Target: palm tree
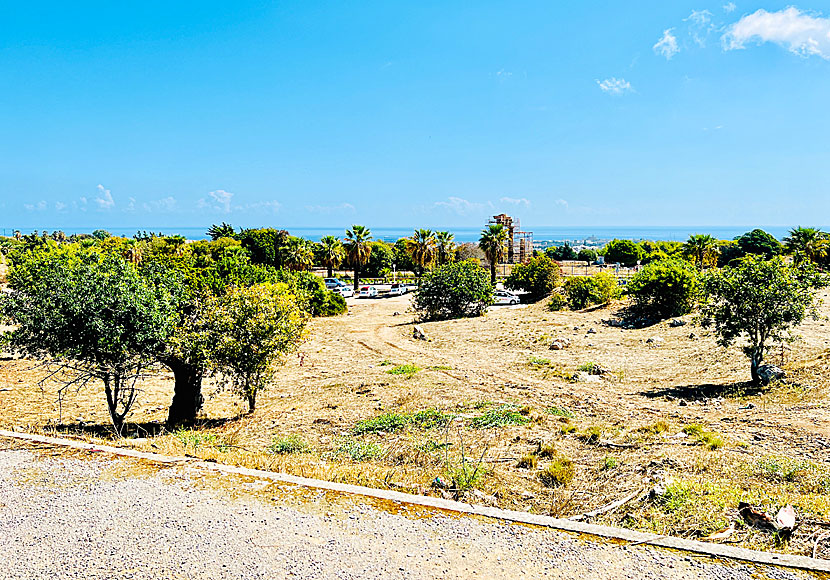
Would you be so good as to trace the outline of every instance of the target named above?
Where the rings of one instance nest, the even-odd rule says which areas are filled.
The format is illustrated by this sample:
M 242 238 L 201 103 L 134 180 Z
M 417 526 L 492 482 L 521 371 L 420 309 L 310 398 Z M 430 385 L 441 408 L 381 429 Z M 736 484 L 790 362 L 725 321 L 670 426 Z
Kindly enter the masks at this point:
M 346 231 L 346 236 L 344 243 L 346 254 L 354 269 L 354 290 L 358 291 L 359 283 L 360 268 L 368 262 L 372 250 L 370 242 L 372 238 L 371 232 L 367 227 L 360 225 L 354 225 Z
M 789 232 L 789 236 L 784 238 L 784 242 L 787 249 L 794 257 L 797 264 L 805 260 L 815 263 L 828 255 L 830 240 L 830 235 L 816 228 L 799 226 Z
M 419 280 L 423 274 L 424 270 L 431 266 L 435 258 L 436 250 L 436 238 L 432 231 L 428 229 L 416 229 L 412 238 L 407 238 L 405 243 L 407 251 L 417 269 L 417 276 Z
M 719 252 L 716 239 L 712 236 L 707 234 L 696 234 L 691 235 L 683 247 L 684 254 L 689 257 L 695 266 L 702 269 L 702 268 L 714 266 L 717 262 L 717 256 Z
M 491 283 L 495 285 L 496 279 L 496 267 L 499 262 L 504 259 L 506 251 L 506 244 L 508 237 L 508 231 L 503 224 L 490 224 L 482 230 L 479 242 L 479 247 L 484 253 L 490 263 L 491 279 Z
M 127 241 L 127 243 L 125 248 L 123 252 L 123 257 L 128 261 L 134 265 L 138 265 L 141 261 L 142 257 L 142 248 L 138 241 L 133 240 Z
M 213 241 L 217 240 L 224 237 L 230 238 L 234 238 L 235 234 L 235 230 L 233 226 L 223 221 L 220 225 L 214 224 L 209 228 L 207 232 Z
M 285 246 L 281 247 L 282 261 L 289 270 L 298 271 L 306 271 L 313 265 L 314 259 L 313 247 L 309 241 L 302 238 L 292 237 Z
M 327 267 L 329 279 L 333 277 L 333 270 L 339 266 L 345 257 L 345 251 L 342 242 L 334 236 L 325 236 L 321 238 L 319 245 L 321 252 L 321 263 Z
M 435 232 L 435 238 L 437 249 L 438 264 L 442 265 L 452 261 L 455 251 L 454 235 L 452 233 L 445 231 Z

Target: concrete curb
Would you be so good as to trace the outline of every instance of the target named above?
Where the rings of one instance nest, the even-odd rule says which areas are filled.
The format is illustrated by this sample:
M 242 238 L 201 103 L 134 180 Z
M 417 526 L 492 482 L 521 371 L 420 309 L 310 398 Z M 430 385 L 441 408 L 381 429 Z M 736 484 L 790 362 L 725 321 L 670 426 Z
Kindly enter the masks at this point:
M 217 472 L 236 474 L 347 494 L 358 495 L 431 508 L 481 516 L 507 521 L 546 527 L 558 530 L 624 541 L 630 544 L 647 545 L 684 551 L 712 557 L 739 560 L 756 564 L 793 568 L 808 571 L 830 573 L 830 561 L 801 556 L 763 552 L 719 544 L 713 544 L 567 520 L 524 512 L 508 510 L 392 491 L 301 477 L 279 473 L 201 461 L 186 457 L 169 456 L 39 435 L 0 430 L 0 437 L 22 440 L 141 459 L 165 464 L 186 463 L 190 466 Z

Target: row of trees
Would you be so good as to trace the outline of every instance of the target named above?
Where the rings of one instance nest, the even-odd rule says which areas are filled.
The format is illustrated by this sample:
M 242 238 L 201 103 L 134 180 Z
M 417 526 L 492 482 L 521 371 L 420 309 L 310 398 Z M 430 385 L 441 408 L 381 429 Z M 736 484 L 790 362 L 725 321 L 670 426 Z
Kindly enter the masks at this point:
M 140 390 L 141 380 L 153 367 L 164 366 L 173 371 L 175 383 L 168 424 L 193 421 L 202 405 L 202 380 L 213 374 L 246 400 L 250 411 L 255 409 L 257 393 L 271 381 L 285 355 L 299 348 L 310 316 L 335 314 L 346 310 L 343 297 L 327 291 L 321 279 L 307 272 L 295 272 L 256 262 L 239 241 L 227 238 L 184 244 L 180 238 L 151 235 L 142 240 L 107 237 L 60 243 L 52 240 L 24 243 L 9 252 L 8 292 L 0 296 L 0 317 L 14 328 L 1 336 L 6 348 L 42 360 L 54 371 L 46 379 L 68 377 L 63 388 L 81 387 L 95 380 L 102 382 L 114 428 L 119 432 Z
M 780 255 L 789 254 L 797 264 L 803 261 L 826 266 L 830 265 L 830 234 L 816 228 L 799 226 L 791 230 L 781 243 L 773 236 L 761 229 L 754 229 L 732 240 L 719 240 L 708 234 L 692 234 L 685 243 L 666 241 L 646 241 L 638 242 L 615 239 L 596 252 L 585 248 L 578 253 L 566 243 L 564 246 L 548 248 L 545 254 L 556 260 L 577 260 L 593 262 L 599 254 L 605 257 L 605 263 L 618 263 L 629 268 L 639 263 L 645 264 L 670 258 L 684 258 L 700 269 L 727 265 L 747 255 L 760 255 L 767 259 Z

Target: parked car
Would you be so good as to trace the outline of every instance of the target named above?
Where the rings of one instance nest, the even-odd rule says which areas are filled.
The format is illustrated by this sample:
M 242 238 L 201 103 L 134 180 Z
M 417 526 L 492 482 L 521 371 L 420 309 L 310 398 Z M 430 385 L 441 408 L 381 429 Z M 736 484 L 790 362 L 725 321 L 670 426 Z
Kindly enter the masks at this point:
M 364 286 L 360 288 L 358 296 L 360 298 L 373 298 L 377 297 L 378 293 L 377 288 L 373 286 Z
M 337 286 L 330 290 L 339 294 L 345 298 L 353 297 L 355 294 L 354 290 L 350 286 L 347 285 Z
M 514 305 L 519 304 L 520 300 L 518 296 L 510 292 L 502 290 L 497 290 L 494 294 L 494 305 Z
M 347 284 L 336 278 L 324 278 L 324 282 L 327 289 L 331 290 L 335 288 L 348 286 Z
M 407 286 L 404 284 L 393 284 L 389 292 L 389 296 L 397 296 L 406 294 L 408 290 Z

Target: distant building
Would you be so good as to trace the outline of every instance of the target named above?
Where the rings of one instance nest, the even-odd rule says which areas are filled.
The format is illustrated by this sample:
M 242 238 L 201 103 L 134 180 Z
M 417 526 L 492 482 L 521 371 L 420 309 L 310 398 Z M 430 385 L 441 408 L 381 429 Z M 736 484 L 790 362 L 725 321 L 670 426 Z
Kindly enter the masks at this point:
M 506 241 L 506 263 L 521 263 L 533 256 L 533 236 L 532 232 L 521 231 L 520 223 L 518 219 L 515 220 L 506 214 L 498 214 L 488 221 L 489 224 L 499 224 L 505 227 L 508 232 L 508 237 Z

